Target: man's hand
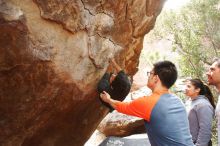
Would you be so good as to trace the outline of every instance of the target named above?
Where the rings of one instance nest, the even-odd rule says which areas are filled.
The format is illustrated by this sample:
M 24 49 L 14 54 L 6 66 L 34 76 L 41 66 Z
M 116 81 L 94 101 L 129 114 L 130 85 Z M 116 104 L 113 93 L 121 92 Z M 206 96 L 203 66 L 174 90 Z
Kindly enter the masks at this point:
M 101 94 L 100 92 L 100 96 L 103 101 L 107 103 L 109 103 L 111 99 L 110 95 L 106 92 L 104 90 Z
M 106 92 L 104 90 L 103 93 L 100 93 L 100 97 L 104 102 L 108 103 L 115 109 L 116 108 L 116 104 L 120 102 L 120 101 L 115 100 L 111 99 L 110 95 Z

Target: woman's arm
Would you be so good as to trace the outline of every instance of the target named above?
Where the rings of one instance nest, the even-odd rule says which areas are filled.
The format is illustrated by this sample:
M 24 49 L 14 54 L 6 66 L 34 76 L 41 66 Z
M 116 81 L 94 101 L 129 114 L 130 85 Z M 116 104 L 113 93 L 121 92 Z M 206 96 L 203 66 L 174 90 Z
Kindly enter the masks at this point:
M 199 130 L 198 136 L 196 144 L 196 146 L 200 146 L 207 145 L 211 138 L 212 130 L 212 124 L 213 116 L 214 112 L 212 107 L 208 105 L 202 104 L 204 105 L 198 105 L 197 110 L 196 108 L 197 119 L 198 117 L 199 127 L 200 127 Z

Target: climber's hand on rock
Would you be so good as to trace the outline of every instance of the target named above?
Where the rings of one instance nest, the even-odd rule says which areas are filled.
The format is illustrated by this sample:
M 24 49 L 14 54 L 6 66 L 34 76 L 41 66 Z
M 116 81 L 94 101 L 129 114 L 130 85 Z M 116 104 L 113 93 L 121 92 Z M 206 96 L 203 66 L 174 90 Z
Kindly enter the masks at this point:
M 100 92 L 100 96 L 103 101 L 109 103 L 111 99 L 110 95 L 106 92 L 104 90 L 101 94 Z

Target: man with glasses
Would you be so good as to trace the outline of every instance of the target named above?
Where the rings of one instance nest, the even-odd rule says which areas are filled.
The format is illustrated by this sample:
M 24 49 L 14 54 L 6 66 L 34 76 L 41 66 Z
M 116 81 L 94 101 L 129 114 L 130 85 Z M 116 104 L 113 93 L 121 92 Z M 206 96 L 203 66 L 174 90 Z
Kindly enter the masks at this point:
M 168 61 L 162 61 L 154 64 L 153 68 L 148 74 L 148 81 L 147 86 L 152 90 L 152 94 L 149 96 L 141 97 L 130 102 L 122 102 L 112 99 L 108 93 L 104 92 L 100 94 L 102 100 L 108 103 L 115 109 L 119 112 L 130 115 L 139 117 L 144 119 L 146 131 L 149 139 L 152 146 L 193 146 L 192 138 L 190 134 L 189 127 L 186 110 L 183 104 L 179 98 L 173 94 L 169 93 L 169 88 L 174 84 L 177 78 L 177 70 L 175 66 L 172 62 Z
M 210 85 L 214 85 L 217 89 L 219 93 L 220 91 L 220 59 L 218 58 L 217 57 L 214 61 L 214 62 L 210 67 L 207 73 L 206 72 L 208 79 L 209 86 Z M 220 145 L 220 96 L 219 94 L 218 101 L 216 107 L 216 115 L 218 123 L 217 125 L 218 133 L 218 145 Z

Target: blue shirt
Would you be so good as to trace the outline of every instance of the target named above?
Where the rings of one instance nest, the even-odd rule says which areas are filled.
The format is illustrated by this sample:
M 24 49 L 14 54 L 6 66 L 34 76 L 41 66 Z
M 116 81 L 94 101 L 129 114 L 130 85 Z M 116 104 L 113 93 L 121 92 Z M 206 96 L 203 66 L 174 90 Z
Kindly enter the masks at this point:
M 186 111 L 184 106 L 180 99 L 174 95 L 170 94 L 163 94 L 158 101 L 154 107 L 152 111 L 150 121 L 145 121 L 145 125 L 150 142 L 152 146 L 193 146 L 192 138 L 190 134 L 189 127 L 189 125 Z

